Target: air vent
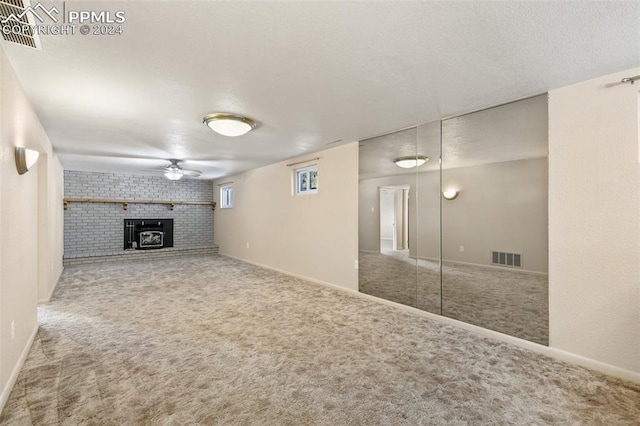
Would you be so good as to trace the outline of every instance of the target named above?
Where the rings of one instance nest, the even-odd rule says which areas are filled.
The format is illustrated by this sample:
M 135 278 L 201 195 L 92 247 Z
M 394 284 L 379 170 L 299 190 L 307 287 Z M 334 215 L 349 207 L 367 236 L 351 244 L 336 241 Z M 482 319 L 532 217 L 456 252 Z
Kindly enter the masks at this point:
M 0 24 L 2 27 L 2 37 L 7 41 L 33 48 L 38 48 L 39 42 L 36 35 L 34 35 L 29 22 L 25 8 L 30 6 L 27 3 L 26 7 L 24 0 L 0 0 Z M 5 27 L 14 28 L 19 26 L 20 31 L 5 31 Z
M 506 252 L 492 251 L 491 264 L 495 265 L 516 268 L 522 268 L 522 254 L 510 253 Z

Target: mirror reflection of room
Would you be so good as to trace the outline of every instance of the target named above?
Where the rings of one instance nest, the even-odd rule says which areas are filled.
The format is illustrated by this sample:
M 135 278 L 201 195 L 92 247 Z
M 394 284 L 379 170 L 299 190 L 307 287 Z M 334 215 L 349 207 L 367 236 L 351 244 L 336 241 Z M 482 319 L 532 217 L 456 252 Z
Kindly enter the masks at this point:
M 449 119 L 423 124 L 416 127 L 362 141 L 360 145 L 359 220 L 359 288 L 361 292 L 542 344 L 548 344 L 547 211 L 548 165 L 547 96 L 542 95 Z
M 413 200 L 416 189 L 416 170 L 411 167 L 405 167 L 401 159 L 416 156 L 416 129 L 412 128 L 363 141 L 360 145 L 359 170 L 359 290 L 364 293 L 417 308 L 416 259 L 409 256 L 409 251 L 415 244 L 415 232 L 416 212 Z M 400 167 L 393 161 L 399 159 Z
M 361 292 L 438 314 L 441 314 L 440 301 L 441 297 L 439 215 L 439 189 L 440 121 L 366 140 L 361 142 L 359 163 L 360 167 L 359 242 L 360 246 L 359 263 L 359 288 Z M 417 177 L 421 174 L 429 175 L 432 179 L 422 180 Z M 435 225 L 435 229 L 421 226 L 421 222 Z
M 548 345 L 548 287 L 547 266 L 548 248 L 547 194 L 548 182 L 548 143 L 547 94 L 442 121 L 442 191 L 452 199 L 442 198 L 442 240 L 443 262 L 442 303 L 443 315 L 541 344 Z

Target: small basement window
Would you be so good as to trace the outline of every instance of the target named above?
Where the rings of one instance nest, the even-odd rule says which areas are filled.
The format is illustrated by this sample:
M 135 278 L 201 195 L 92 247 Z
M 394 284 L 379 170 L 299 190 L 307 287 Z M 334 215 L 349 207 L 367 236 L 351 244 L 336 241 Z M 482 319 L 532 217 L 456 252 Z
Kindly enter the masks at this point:
M 220 188 L 220 192 L 221 208 L 232 208 L 233 206 L 233 186 L 231 185 L 227 185 Z
M 301 195 L 306 194 L 317 193 L 318 189 L 318 174 L 317 165 L 313 165 L 305 168 L 295 170 L 295 191 L 296 195 Z

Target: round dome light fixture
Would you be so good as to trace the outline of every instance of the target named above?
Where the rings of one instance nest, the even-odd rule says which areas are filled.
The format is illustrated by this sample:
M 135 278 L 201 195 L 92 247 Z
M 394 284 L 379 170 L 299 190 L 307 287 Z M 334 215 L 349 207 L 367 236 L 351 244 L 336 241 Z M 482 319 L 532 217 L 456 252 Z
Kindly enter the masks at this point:
M 225 136 L 234 137 L 244 135 L 256 127 L 256 122 L 250 118 L 229 113 L 214 113 L 206 115 L 203 119 L 203 123 L 205 124 L 214 131 Z
M 405 169 L 413 168 L 421 166 L 426 163 L 430 158 L 426 156 L 415 155 L 417 156 L 408 156 L 397 158 L 393 160 L 394 164 L 402 168 L 407 168 Z

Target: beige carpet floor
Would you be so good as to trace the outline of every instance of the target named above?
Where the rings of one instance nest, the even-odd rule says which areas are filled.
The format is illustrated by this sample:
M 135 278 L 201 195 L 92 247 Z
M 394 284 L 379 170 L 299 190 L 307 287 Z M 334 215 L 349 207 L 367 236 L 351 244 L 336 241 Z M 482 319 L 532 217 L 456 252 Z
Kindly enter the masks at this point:
M 129 425 L 188 424 L 225 425 L 498 425 L 502 424 L 613 425 L 637 425 L 640 417 L 640 386 L 570 365 L 382 304 L 221 256 L 73 266 L 66 268 L 51 303 L 39 309 L 40 331 L 0 419 L 1 424 Z
M 411 259 L 407 251 L 392 251 L 381 254 L 361 252 L 359 256 L 359 290 L 365 293 L 441 315 L 440 304 L 442 295 L 442 315 L 548 346 L 548 280 L 546 276 L 510 270 L 449 263 L 443 264 L 442 279 L 442 289 L 440 285 L 440 270 L 437 262 Z

